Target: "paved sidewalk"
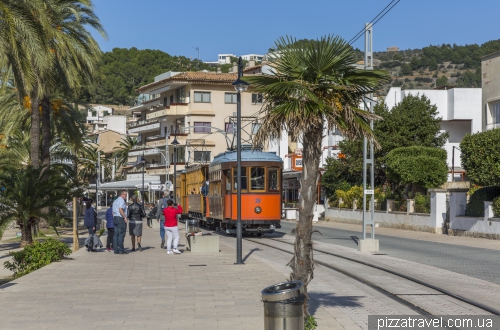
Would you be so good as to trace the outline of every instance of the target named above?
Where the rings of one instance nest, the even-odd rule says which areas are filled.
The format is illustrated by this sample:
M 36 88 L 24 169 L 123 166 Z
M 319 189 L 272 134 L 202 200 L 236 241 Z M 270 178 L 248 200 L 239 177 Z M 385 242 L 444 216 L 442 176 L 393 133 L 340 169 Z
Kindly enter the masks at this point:
M 221 253 L 214 255 L 203 255 L 186 252 L 181 255 L 168 255 L 159 246 L 160 240 L 158 230 L 143 228 L 143 251 L 122 255 L 105 252 L 89 253 L 82 249 L 71 255 L 72 259 L 52 264 L 0 287 L 1 329 L 132 329 L 140 328 L 173 329 L 261 329 L 263 325 L 263 308 L 260 292 L 264 287 L 286 280 L 284 275 L 251 256 L 246 257 L 244 265 L 234 266 L 235 250 L 221 243 Z M 329 314 L 323 313 L 322 318 L 331 322 L 337 322 Z M 126 236 L 125 247 L 131 248 L 130 237 Z M 181 237 L 185 231 L 181 227 Z M 182 245 L 186 239 L 181 239 Z

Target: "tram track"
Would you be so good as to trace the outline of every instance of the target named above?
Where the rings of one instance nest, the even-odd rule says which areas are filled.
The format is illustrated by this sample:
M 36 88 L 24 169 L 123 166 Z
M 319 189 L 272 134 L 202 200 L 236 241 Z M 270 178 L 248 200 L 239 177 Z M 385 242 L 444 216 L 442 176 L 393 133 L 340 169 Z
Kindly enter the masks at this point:
M 467 298 L 427 282 L 423 281 L 411 276 L 404 274 L 369 263 L 319 249 L 313 248 L 313 251 L 359 264 L 368 267 L 399 277 L 405 280 L 438 292 L 445 296 L 452 298 L 485 311 L 494 315 L 500 315 L 500 311 L 473 300 Z M 435 315 L 423 307 L 418 305 L 399 296 L 401 295 L 390 291 L 375 283 L 355 274 L 352 272 L 342 268 L 320 260 L 315 260 L 315 263 L 332 270 L 347 276 L 371 288 L 393 300 L 411 309 L 421 315 L 428 316 Z M 244 238 L 247 241 L 281 251 L 282 252 L 293 255 L 293 252 L 286 249 L 265 243 L 259 240 Z M 277 239 L 270 238 L 269 240 L 288 245 L 294 245 L 292 243 Z

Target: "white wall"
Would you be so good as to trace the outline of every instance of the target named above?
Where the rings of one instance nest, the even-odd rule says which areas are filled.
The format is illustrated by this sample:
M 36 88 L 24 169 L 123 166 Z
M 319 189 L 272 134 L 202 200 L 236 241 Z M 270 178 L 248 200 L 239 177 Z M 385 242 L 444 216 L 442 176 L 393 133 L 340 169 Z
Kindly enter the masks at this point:
M 107 116 L 105 117 L 104 117 L 103 121 L 106 122 L 107 129 L 112 130 L 118 132 L 122 134 L 126 134 L 127 133 L 126 128 L 126 117 L 124 116 Z

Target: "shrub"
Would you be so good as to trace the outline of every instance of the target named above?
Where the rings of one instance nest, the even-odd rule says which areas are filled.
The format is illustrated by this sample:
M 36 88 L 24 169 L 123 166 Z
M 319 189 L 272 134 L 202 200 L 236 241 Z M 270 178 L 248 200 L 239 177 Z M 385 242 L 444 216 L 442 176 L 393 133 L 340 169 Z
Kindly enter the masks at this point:
M 394 149 L 389 152 L 386 157 L 387 171 L 387 177 L 393 181 L 406 185 L 413 184 L 428 188 L 438 187 L 446 181 L 448 169 L 446 162 L 447 154 L 444 149 L 438 148 L 415 146 L 410 147 L 403 147 Z
M 500 186 L 500 129 L 494 129 L 483 132 L 465 136 L 460 144 L 462 165 L 471 181 L 479 185 Z
M 428 195 L 424 195 L 420 193 L 416 192 L 414 199 L 415 203 L 415 212 L 418 213 L 430 213 L 430 196 Z
M 500 217 L 500 196 L 499 196 L 493 199 L 493 208 L 494 216 L 496 217 Z
M 500 196 L 500 186 L 491 186 L 489 187 L 484 187 L 477 190 L 470 196 L 469 201 L 466 207 L 466 212 L 465 212 L 467 216 L 478 217 L 484 217 L 484 201 L 493 201 L 496 197 Z
M 12 262 L 8 261 L 4 262 L 4 267 L 14 273 L 14 278 L 20 277 L 56 261 L 60 261 L 63 257 L 72 253 L 68 246 L 64 243 L 52 238 L 50 238 L 42 242 L 36 241 L 31 245 L 26 246 L 22 251 L 8 253 L 13 257 Z

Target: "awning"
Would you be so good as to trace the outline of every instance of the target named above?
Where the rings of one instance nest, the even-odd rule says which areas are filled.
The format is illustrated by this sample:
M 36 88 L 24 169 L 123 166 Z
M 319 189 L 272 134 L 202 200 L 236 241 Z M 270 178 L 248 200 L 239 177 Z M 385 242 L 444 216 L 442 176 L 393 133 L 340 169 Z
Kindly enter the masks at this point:
M 148 190 L 149 185 L 151 182 L 155 182 L 159 181 L 159 176 L 144 176 L 144 189 L 141 189 L 142 185 L 142 178 L 136 178 L 128 180 L 112 182 L 104 183 L 99 184 L 99 190 L 105 191 L 108 190 L 121 190 L 119 189 L 128 190 L 137 190 L 135 189 L 144 190 Z M 86 187 L 89 191 L 95 190 L 96 184 L 91 184 Z

